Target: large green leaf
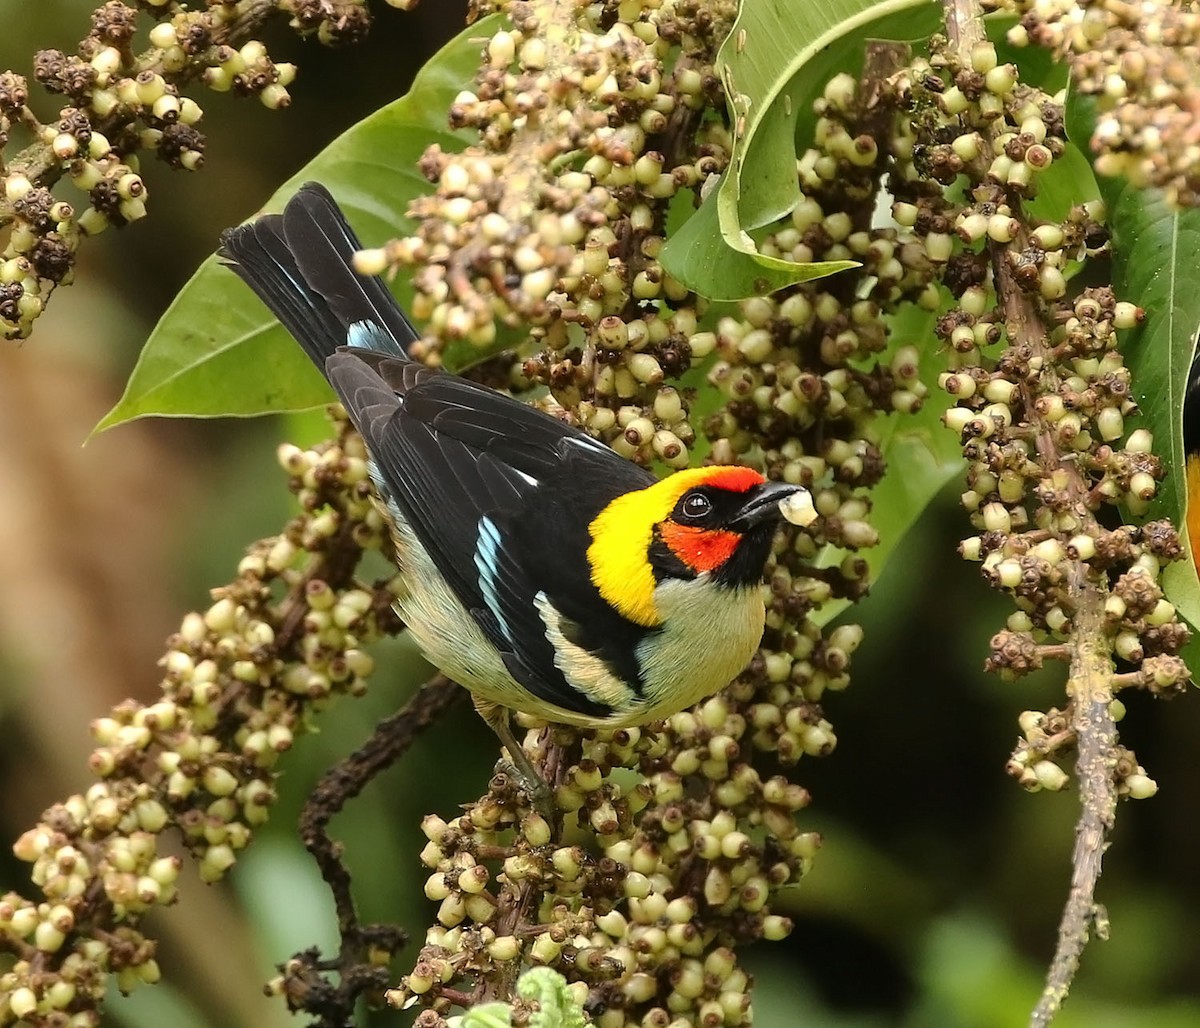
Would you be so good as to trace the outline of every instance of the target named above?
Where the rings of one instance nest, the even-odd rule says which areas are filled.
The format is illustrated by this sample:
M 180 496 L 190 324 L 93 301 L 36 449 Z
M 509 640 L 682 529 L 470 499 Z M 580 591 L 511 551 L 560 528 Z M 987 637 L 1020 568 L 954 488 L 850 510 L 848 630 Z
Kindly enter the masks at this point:
M 883 479 L 870 493 L 872 509 L 871 522 L 879 534 L 879 544 L 861 553 L 868 563 L 872 582 L 879 578 L 893 552 L 929 504 L 948 481 L 963 471 L 964 463 L 958 438 L 942 424 L 942 415 L 950 404 L 950 398 L 937 384 L 938 374 L 946 369 L 946 356 L 933 345 L 936 314 L 908 304 L 889 319 L 891 338 L 888 355 L 902 345 L 916 345 L 921 353 L 920 377 L 929 390 L 924 406 L 914 414 L 895 414 L 882 418 L 878 441 L 888 468 Z M 812 615 L 817 624 L 826 624 L 850 605 L 845 599 L 828 602 Z M 817 555 L 816 564 L 822 568 L 840 563 L 846 552 L 830 545 Z
M 790 213 L 799 199 L 795 162 L 797 131 L 806 140 L 812 127 L 811 105 L 834 72 L 860 67 L 867 38 L 917 39 L 927 37 L 939 24 L 940 8 L 928 0 L 835 0 L 825 3 L 800 4 L 771 0 L 745 0 L 729 38 L 723 45 L 717 60 L 726 87 L 736 134 L 729 168 L 693 217 L 665 245 L 661 259 L 672 276 L 711 299 L 733 300 L 768 292 L 851 268 L 855 263 L 843 261 L 802 264 L 760 254 L 752 232 Z
M 1181 211 L 1168 205 L 1156 190 L 1132 188 L 1124 179 L 1097 177 L 1107 209 L 1114 258 L 1113 285 L 1119 299 L 1136 303 L 1146 311 L 1144 322 L 1123 339 L 1123 350 L 1131 373 L 1136 399 L 1142 411 L 1142 424 L 1153 433 L 1155 450 L 1169 470 L 1148 515 L 1185 526 L 1188 504 L 1186 481 L 1186 453 L 1182 423 L 1183 404 L 1200 321 L 1200 290 L 1195 287 L 1196 268 L 1200 265 L 1200 210 Z M 1164 585 L 1173 603 L 1197 633 L 1185 656 L 1194 670 L 1200 665 L 1200 581 L 1193 558 L 1171 564 L 1164 573 Z M 1094 107 L 1091 99 L 1073 94 L 1067 108 L 1068 134 L 1085 150 L 1094 125 Z
M 1145 424 L 1154 434 L 1156 450 L 1165 461 L 1170 472 L 1151 507 L 1151 515 L 1181 521 L 1187 510 L 1182 410 L 1200 315 L 1200 292 L 1195 285 L 1195 270 L 1200 262 L 1200 211 L 1182 213 L 1168 205 L 1158 193 L 1122 185 L 1117 189 L 1105 188 L 1113 236 L 1115 288 L 1119 298 L 1133 300 L 1147 312 L 1141 327 L 1129 333 L 1125 349 Z
M 1200 320 L 1200 292 L 1194 285 L 1195 270 L 1200 264 L 1200 210 L 1182 212 L 1167 205 L 1160 194 L 1123 185 L 1118 189 L 1102 187 L 1108 198 L 1115 256 L 1114 283 L 1119 298 L 1132 300 L 1147 311 L 1141 328 L 1131 334 L 1125 348 L 1137 400 L 1155 440 L 1155 450 L 1167 464 L 1168 475 L 1151 507 L 1150 516 L 1170 518 L 1175 525 L 1185 526 L 1189 501 L 1186 485 L 1186 454 L 1182 430 L 1183 402 Z M 1170 564 L 1164 574 L 1164 585 L 1173 602 L 1192 627 L 1200 633 L 1200 586 L 1193 552 L 1190 559 Z M 1200 635 L 1185 655 L 1194 669 L 1200 660 Z
M 144 348 L 120 401 L 97 426 L 96 432 L 144 416 L 245 416 L 315 407 L 333 399 L 331 390 L 297 345 L 260 302 L 214 255 L 205 261 L 160 320 Z M 318 180 L 331 189 L 362 239 L 375 243 L 411 231 L 408 203 L 431 188 L 417 170 L 417 162 L 429 144 L 437 143 L 447 150 L 460 150 L 470 139 L 469 133 L 450 133 L 445 126 L 446 113 L 456 94 L 470 82 L 478 66 L 481 40 L 496 29 L 498 17 L 480 20 L 450 42 L 421 69 L 409 93 L 346 131 L 274 194 L 263 210 L 278 212 L 303 181 Z M 412 296 L 407 281 L 398 282 L 396 292 L 403 302 Z

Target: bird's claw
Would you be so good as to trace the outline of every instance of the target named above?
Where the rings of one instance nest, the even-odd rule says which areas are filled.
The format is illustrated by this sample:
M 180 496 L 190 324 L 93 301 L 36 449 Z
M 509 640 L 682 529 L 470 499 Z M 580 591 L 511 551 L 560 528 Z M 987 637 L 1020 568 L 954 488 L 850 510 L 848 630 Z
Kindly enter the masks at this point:
M 525 793 L 531 807 L 552 825 L 556 823 L 558 814 L 553 790 L 524 754 L 524 750 L 518 750 L 523 760 L 502 756 L 495 765 L 495 772 L 507 776 Z

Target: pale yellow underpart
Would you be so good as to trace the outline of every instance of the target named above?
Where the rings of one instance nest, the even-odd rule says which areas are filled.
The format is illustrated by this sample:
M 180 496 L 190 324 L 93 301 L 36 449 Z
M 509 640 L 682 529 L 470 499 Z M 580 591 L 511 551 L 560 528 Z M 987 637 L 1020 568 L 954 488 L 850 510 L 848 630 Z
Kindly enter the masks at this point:
M 513 680 L 496 650 L 484 635 L 478 624 L 456 597 L 407 525 L 394 523 L 392 533 L 396 562 L 401 574 L 395 608 L 430 663 L 483 699 L 520 710 L 530 710 L 532 697 Z
M 561 615 L 544 594 L 539 593 L 534 601 L 546 630 L 546 635 L 555 651 L 555 664 L 570 684 L 590 699 L 603 703 L 618 711 L 626 709 L 637 699 L 631 687 L 611 672 L 602 659 L 566 639 L 561 629 Z
M 676 713 L 723 688 L 744 669 L 761 642 L 765 617 L 761 587 L 758 583 L 735 589 L 718 586 L 706 572 L 693 580 L 669 579 L 656 586 L 655 603 L 664 620 L 658 636 L 648 636 L 638 648 L 644 680 L 644 703 L 626 723 L 639 724 Z
M 568 681 L 587 697 L 614 708 L 611 716 L 598 718 L 570 711 L 536 697 L 512 678 L 496 651 L 465 607 L 460 603 L 406 524 L 394 524 L 392 533 L 401 584 L 395 607 L 429 661 L 480 699 L 555 722 L 585 727 L 612 728 L 641 724 L 672 714 L 723 688 L 744 668 L 761 640 L 765 611 L 759 584 L 735 590 L 719 587 L 705 574 L 691 581 L 669 579 L 656 587 L 653 600 L 664 621 L 661 630 L 646 637 L 639 648 L 644 684 L 642 699 L 608 670 L 603 661 L 565 639 L 561 630 L 559 613 L 539 594 L 538 609 L 557 654 L 556 663 Z

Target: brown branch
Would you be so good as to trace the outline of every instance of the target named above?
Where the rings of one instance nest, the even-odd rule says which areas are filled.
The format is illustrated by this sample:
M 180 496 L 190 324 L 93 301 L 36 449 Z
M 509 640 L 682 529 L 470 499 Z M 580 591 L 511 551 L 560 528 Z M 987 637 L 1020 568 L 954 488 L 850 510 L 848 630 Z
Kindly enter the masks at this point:
M 1065 999 L 1078 968 L 1097 909 L 1095 895 L 1108 835 L 1115 820 L 1116 786 L 1113 777 L 1117 732 L 1110 710 L 1113 693 L 1113 659 L 1102 619 L 1108 588 L 1089 579 L 1086 564 L 1076 562 L 1067 590 L 1075 613 L 1068 648 L 1071 656 L 1067 691 L 1073 700 L 1068 709 L 1077 747 L 1076 774 L 1079 784 L 1081 810 L 1077 824 L 1071 889 L 1060 921 L 1056 949 L 1041 997 L 1030 1018 L 1031 1028 L 1043 1028 L 1050 1024 Z M 1042 375 L 1054 374 L 1045 327 L 1015 280 L 999 244 L 993 244 L 996 285 L 1011 331 L 1031 344 L 1034 357 L 1047 357 Z M 1043 425 L 1035 438 L 1039 461 L 1063 474 L 1066 490 L 1083 525 L 1099 529 L 1089 505 L 1089 488 L 1078 462 L 1062 454 L 1051 427 Z M 1027 409 L 1032 409 L 1031 386 L 1027 382 L 1021 385 Z
M 1044 1028 L 1052 1022 L 1068 993 L 1093 925 L 1104 922 L 1104 909 L 1095 902 L 1095 889 L 1102 870 L 1102 859 L 1115 818 L 1117 795 L 1114 773 L 1117 733 L 1110 709 L 1112 698 L 1112 659 L 1103 638 L 1103 595 L 1095 587 L 1083 582 L 1078 592 L 1081 605 L 1076 618 L 1074 651 L 1067 688 L 1072 697 L 1071 720 L 1077 739 L 1076 773 L 1079 783 L 1082 808 L 1076 828 L 1071 887 L 1060 922 L 1055 955 L 1049 969 L 1043 993 L 1030 1018 L 1031 1028 Z
M 283 988 L 290 1010 L 317 1016 L 317 1024 L 337 1028 L 349 1022 L 358 999 L 365 992 L 387 986 L 388 977 L 387 961 L 405 942 L 405 933 L 394 925 L 360 925 L 351 891 L 351 876 L 342 858 L 340 845 L 328 835 L 328 822 L 377 775 L 392 765 L 407 751 L 416 738 L 465 695 L 464 691 L 440 673 L 430 680 L 400 711 L 379 723 L 369 741 L 324 775 L 307 800 L 300 817 L 300 839 L 317 864 L 333 896 L 341 941 L 339 952 L 334 960 L 323 959 L 315 948 L 299 953 L 279 968 L 284 976 Z M 336 985 L 329 973 L 335 972 Z
M 1108 587 L 1089 576 L 1086 563 L 1075 561 L 1067 583 L 1067 595 L 1074 613 L 1071 635 L 1065 646 L 1071 658 L 1068 683 L 1070 726 L 1077 743 L 1076 771 L 1080 788 L 1081 810 L 1076 830 L 1071 889 L 1060 921 L 1057 946 L 1041 997 L 1030 1018 L 1032 1028 L 1049 1026 L 1068 992 L 1099 911 L 1094 895 L 1102 868 L 1102 858 L 1115 817 L 1116 787 L 1113 775 L 1117 734 L 1111 711 L 1114 669 L 1110 641 L 1106 638 L 1103 613 Z M 1019 384 L 1023 408 L 1034 412 L 1037 392 L 1052 392 L 1057 381 L 1053 350 L 1039 309 L 1017 281 L 1003 243 L 987 244 L 998 297 L 1010 336 L 1027 344 L 1032 357 L 1041 363 L 1036 385 L 1030 375 Z M 1051 425 L 1035 417 L 1038 428 L 1033 440 L 1042 469 L 1060 477 L 1063 491 L 1082 526 L 1100 531 L 1092 510 L 1090 489 L 1075 454 L 1064 454 Z M 969 66 L 973 47 L 985 41 L 979 0 L 944 0 L 945 21 L 951 46 L 964 66 Z M 1009 190 L 1003 198 L 1020 220 L 1020 197 Z M 982 141 L 982 158 L 989 163 L 993 155 L 991 139 Z

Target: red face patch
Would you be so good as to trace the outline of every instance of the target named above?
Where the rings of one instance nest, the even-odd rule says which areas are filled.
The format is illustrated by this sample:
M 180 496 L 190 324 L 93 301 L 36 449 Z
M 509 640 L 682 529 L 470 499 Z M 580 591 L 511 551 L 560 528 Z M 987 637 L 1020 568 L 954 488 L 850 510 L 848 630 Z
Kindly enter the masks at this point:
M 716 570 L 731 558 L 741 538 L 738 533 L 720 529 L 707 529 L 691 526 L 682 526 L 672 521 L 666 521 L 660 525 L 659 530 L 662 538 L 675 556 L 685 565 L 698 573 Z

